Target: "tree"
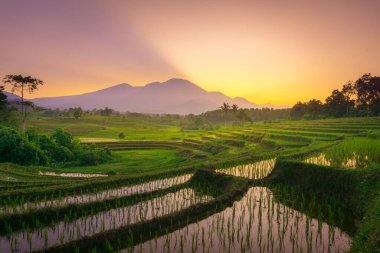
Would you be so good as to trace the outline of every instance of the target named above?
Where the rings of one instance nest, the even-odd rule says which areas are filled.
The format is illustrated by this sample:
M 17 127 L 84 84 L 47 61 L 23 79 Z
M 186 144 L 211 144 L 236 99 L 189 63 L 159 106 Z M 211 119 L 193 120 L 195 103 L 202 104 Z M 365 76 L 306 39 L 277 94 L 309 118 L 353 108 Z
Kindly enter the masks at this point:
M 233 104 L 231 108 L 234 113 L 237 113 L 239 107 L 237 106 L 239 105 Z
M 345 116 L 350 109 L 354 106 L 353 101 L 342 92 L 336 89 L 335 89 L 330 96 L 326 98 L 326 105 L 327 113 L 332 116 L 337 117 L 341 117 Z
M 356 91 L 357 99 L 357 103 L 358 107 L 366 111 L 367 116 L 374 115 L 380 115 L 380 77 L 374 77 L 369 74 L 365 74 L 355 82 L 354 86 Z
M 43 81 L 32 77 L 31 76 L 13 75 L 7 75 L 3 78 L 3 82 L 12 86 L 12 92 L 17 91 L 19 91 L 21 96 L 21 108 L 20 119 L 21 123 L 22 133 L 25 134 L 26 125 L 27 113 L 26 108 L 27 104 L 24 101 L 24 93 L 25 91 L 29 92 L 29 94 L 33 93 L 37 88 L 38 90 L 38 86 L 43 85 Z
M 226 114 L 227 114 L 231 107 L 228 103 L 224 102 L 222 106 L 219 108 Z
M 313 99 L 306 103 L 306 114 L 308 114 L 310 118 L 315 119 L 322 116 L 323 112 L 323 105 L 321 101 L 319 100 Z
M 291 119 L 297 120 L 302 118 L 306 113 L 307 108 L 306 104 L 305 104 L 301 102 L 297 102 L 292 108 L 290 112 L 290 115 Z
M 5 86 L 0 86 L 0 111 L 4 111 L 7 107 L 7 96 L 3 93 L 4 87 Z
M 107 107 L 106 107 L 102 110 L 100 110 L 100 114 L 103 116 L 110 116 L 113 112 L 113 110 Z
M 238 119 L 244 122 L 245 121 L 252 122 L 252 119 L 249 117 L 244 109 L 241 109 L 239 110 L 238 111 L 237 117 L 240 118 Z
M 52 138 L 53 138 L 55 142 L 62 146 L 69 148 L 70 148 L 75 145 L 74 140 L 74 138 L 70 133 L 66 132 L 62 129 L 56 129 L 56 131 L 52 134 Z
M 230 109 L 231 108 L 229 104 L 225 102 L 224 102 L 222 106 L 219 108 L 224 112 L 225 120 L 225 125 L 227 125 L 227 119 L 226 119 L 228 112 Z
M 76 107 L 78 108 L 73 108 L 73 115 L 75 119 L 77 119 L 81 118 L 81 117 L 83 113 L 83 111 L 81 107 Z

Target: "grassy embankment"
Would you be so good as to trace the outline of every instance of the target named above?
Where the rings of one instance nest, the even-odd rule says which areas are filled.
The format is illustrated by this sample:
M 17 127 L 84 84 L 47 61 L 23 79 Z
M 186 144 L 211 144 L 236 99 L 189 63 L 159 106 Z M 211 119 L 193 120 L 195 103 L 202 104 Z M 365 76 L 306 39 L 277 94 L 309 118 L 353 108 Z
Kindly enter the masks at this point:
M 279 185 L 285 185 L 297 188 L 304 192 L 313 194 L 322 199 L 330 199 L 347 210 L 351 210 L 354 218 L 358 220 L 357 229 L 353 241 L 351 252 L 378 252 L 380 248 L 380 169 L 368 169 L 350 170 L 303 163 L 294 161 L 279 160 L 270 176 L 265 181 L 271 184 Z

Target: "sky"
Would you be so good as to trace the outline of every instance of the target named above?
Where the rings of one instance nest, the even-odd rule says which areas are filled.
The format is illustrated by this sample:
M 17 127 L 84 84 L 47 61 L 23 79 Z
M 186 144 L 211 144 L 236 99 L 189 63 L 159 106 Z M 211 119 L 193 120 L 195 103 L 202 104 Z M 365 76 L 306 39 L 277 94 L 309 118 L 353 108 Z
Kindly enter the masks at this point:
M 0 0 L 0 76 L 18 73 L 44 79 L 45 85 L 28 97 L 41 97 L 80 94 L 123 83 L 139 86 L 156 81 L 165 81 L 171 78 L 183 78 L 193 82 L 209 91 L 219 91 L 231 97 L 239 96 L 260 104 L 289 105 L 314 98 L 324 100 L 332 91 L 350 80 L 355 80 L 365 73 L 380 75 L 380 0 L 323 0 L 315 1 L 287 0 L 246 1 L 238 0 L 183 1 L 173 0 L 79 0 Z

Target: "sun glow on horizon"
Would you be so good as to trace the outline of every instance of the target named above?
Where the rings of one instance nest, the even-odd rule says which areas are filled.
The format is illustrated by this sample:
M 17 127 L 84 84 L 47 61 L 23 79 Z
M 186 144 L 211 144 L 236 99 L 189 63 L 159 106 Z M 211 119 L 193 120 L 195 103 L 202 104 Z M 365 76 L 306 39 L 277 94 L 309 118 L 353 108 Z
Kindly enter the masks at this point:
M 19 4 L 7 0 L 4 4 L 8 10 L 0 20 L 5 25 L 0 28 L 1 34 L 10 34 L 1 47 L 0 74 L 19 73 L 29 74 L 43 79 L 47 84 L 29 97 L 59 96 L 86 93 L 125 82 L 138 87 L 154 81 L 165 81 L 174 77 L 186 79 L 209 91 L 219 91 L 231 97 L 242 97 L 259 104 L 291 105 L 298 101 L 304 101 L 314 98 L 323 100 L 333 89 L 340 88 L 346 81 L 355 79 L 367 72 L 380 75 L 380 33 L 377 25 L 380 21 L 376 11 L 380 3 L 370 2 L 366 5 L 353 1 L 336 2 L 326 1 L 302 3 L 297 2 L 245 1 L 192 2 L 162 1 L 159 6 L 148 1 L 115 1 L 111 3 L 100 1 L 71 1 L 56 3 L 45 1 Z M 22 36 L 29 38 L 27 44 Z

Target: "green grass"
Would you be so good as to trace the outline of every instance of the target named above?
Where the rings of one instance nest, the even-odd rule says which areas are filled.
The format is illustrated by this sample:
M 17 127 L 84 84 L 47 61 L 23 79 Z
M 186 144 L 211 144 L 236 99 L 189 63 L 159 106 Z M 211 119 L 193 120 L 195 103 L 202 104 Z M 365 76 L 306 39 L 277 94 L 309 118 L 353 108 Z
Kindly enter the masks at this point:
M 371 252 L 380 236 L 375 236 L 378 231 L 379 193 L 378 176 L 380 165 L 380 118 L 353 118 L 293 121 L 259 122 L 242 126 L 215 126 L 214 130 L 194 130 L 182 131 L 178 119 L 169 120 L 144 116 L 139 117 L 127 116 L 123 117 L 111 116 L 107 117 L 87 115 L 80 119 L 66 118 L 46 118 L 36 114 L 30 121 L 30 127 L 35 128 L 44 133 L 51 133 L 58 127 L 65 129 L 84 142 L 88 142 L 114 149 L 111 162 L 95 166 L 72 166 L 48 168 L 34 166 L 26 167 L 9 164 L 0 164 L 0 204 L 8 205 L 23 203 L 40 199 L 54 199 L 63 196 L 101 191 L 184 173 L 194 172 L 200 168 L 211 170 L 270 158 L 283 157 L 279 159 L 300 159 L 323 152 L 327 158 L 334 160 L 329 167 L 318 166 L 297 162 L 280 162 L 281 175 L 277 174 L 283 184 L 301 186 L 301 191 L 312 191 L 324 199 L 333 196 L 341 196 L 332 199 L 346 208 L 350 208 L 357 218 L 362 221 L 355 239 L 353 251 L 357 252 L 369 245 L 367 252 Z M 84 179 L 40 176 L 38 171 L 48 171 L 82 173 L 101 173 L 106 174 L 111 171 L 117 173 L 104 178 Z M 218 192 L 222 194 L 225 187 L 240 191 L 240 186 L 246 187 L 246 180 L 233 177 L 234 185 L 230 185 L 222 180 L 218 183 Z M 336 167 L 346 159 L 352 159 L 353 154 L 366 162 L 359 162 L 356 170 Z M 161 233 L 166 232 L 153 226 L 157 221 L 143 225 L 136 225 L 136 231 L 152 228 Z M 186 216 L 180 217 L 181 225 L 174 224 L 173 227 L 187 225 L 187 214 L 194 210 L 183 210 Z M 209 209 L 204 206 L 196 213 L 201 217 L 207 217 Z M 206 180 L 215 176 L 201 173 L 196 177 Z M 171 217 L 164 217 L 164 225 L 172 222 Z M 310 209 L 310 216 L 317 215 L 318 209 Z M 101 203 L 93 203 L 83 215 L 87 215 L 91 208 Z M 125 134 L 125 139 L 121 140 L 117 137 L 121 132 Z M 111 209 L 106 204 L 102 205 L 102 210 Z M 319 203 L 315 200 L 310 208 L 314 208 Z M 88 240 L 96 241 L 96 237 Z M 218 204 L 217 209 L 223 210 Z M 124 235 L 129 232 L 123 230 Z M 198 218 L 192 217 L 194 221 Z
M 73 167 L 63 168 L 59 170 L 69 172 L 77 172 L 80 168 L 80 172 L 87 173 L 106 173 L 110 171 L 119 172 L 117 173 L 133 174 L 144 173 L 154 171 L 161 171 L 166 168 L 171 168 L 189 161 L 189 158 L 180 155 L 178 150 L 157 149 L 139 149 L 135 150 L 130 150 L 114 151 L 112 160 L 110 163 L 93 166 Z
M 300 188 L 302 191 L 314 194 L 319 197 L 331 199 L 339 205 L 350 211 L 355 216 L 358 231 L 354 237 L 351 252 L 378 252 L 380 248 L 380 232 L 379 228 L 380 222 L 380 169 L 374 169 L 350 170 L 339 168 L 321 166 L 292 161 L 279 160 L 276 165 L 272 173 L 268 178 L 262 180 L 271 184 L 283 184 Z
M 380 138 L 366 137 L 351 137 L 342 141 L 341 143 L 323 151 L 323 153 L 317 155 L 323 159 L 324 164 L 329 164 L 330 166 L 350 168 L 379 168 L 380 162 Z

